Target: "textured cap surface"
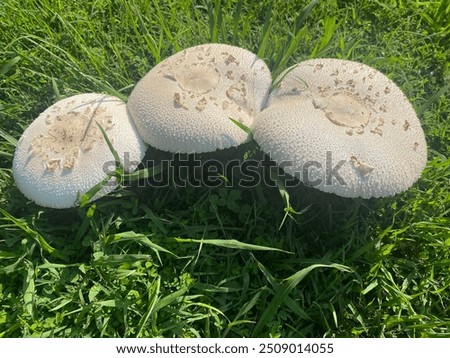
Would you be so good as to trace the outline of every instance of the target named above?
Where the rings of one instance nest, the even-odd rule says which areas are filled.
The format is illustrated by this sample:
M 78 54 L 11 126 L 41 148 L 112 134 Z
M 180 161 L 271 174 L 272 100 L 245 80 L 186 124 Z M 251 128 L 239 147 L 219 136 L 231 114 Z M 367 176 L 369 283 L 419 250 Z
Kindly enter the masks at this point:
M 302 62 L 282 74 L 279 87 L 271 93 L 267 107 L 257 118 L 254 129 L 254 137 L 262 149 L 284 168 L 286 172 L 300 179 L 305 183 L 320 190 L 346 197 L 380 197 L 393 195 L 407 189 L 419 178 L 427 159 L 427 146 L 420 122 L 407 98 L 395 84 L 380 72 L 370 67 L 356 62 L 333 59 L 316 59 Z
M 183 153 L 198 152 L 208 152 L 239 145 L 249 140 L 249 136 L 229 119 L 230 117 L 241 122 L 248 127 L 252 126 L 254 117 L 265 105 L 271 84 L 271 74 L 265 63 L 250 51 L 237 47 L 220 44 L 206 44 L 186 49 L 168 58 L 157 65 L 137 83 L 128 100 L 128 109 L 144 141 L 157 149 Z
M 146 145 L 140 138 L 135 127 L 128 114 L 125 103 L 117 98 L 101 94 L 90 93 L 73 96 L 59 101 L 40 114 L 23 133 L 16 148 L 13 163 L 13 174 L 18 187 L 26 197 L 43 206 L 57 208 L 67 208 L 76 205 L 78 197 L 103 180 L 115 167 L 114 158 L 98 126 L 103 128 L 127 171 L 134 171 L 146 152 Z M 96 195 L 95 200 L 113 190 L 117 185 L 114 178 Z

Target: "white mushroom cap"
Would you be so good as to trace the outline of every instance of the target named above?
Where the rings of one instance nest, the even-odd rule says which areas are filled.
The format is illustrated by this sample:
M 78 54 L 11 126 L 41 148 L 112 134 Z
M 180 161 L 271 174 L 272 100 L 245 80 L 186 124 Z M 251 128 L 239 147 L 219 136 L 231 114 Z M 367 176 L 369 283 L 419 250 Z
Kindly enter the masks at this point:
M 129 172 L 135 170 L 145 154 L 146 146 L 139 136 L 133 122 L 129 117 L 125 103 L 117 98 L 101 94 L 90 93 L 73 96 L 59 101 L 40 114 L 23 133 L 16 148 L 13 163 L 13 173 L 17 186 L 25 196 L 42 206 L 57 208 L 68 208 L 76 205 L 78 197 L 103 180 L 115 167 L 114 158 L 98 126 L 103 128 L 120 158 L 125 170 Z M 113 177 L 93 199 L 97 199 L 113 190 L 117 185 L 117 181 Z
M 129 97 L 128 108 L 141 136 L 145 142 L 158 149 L 174 152 L 191 153 L 209 152 L 242 144 L 250 139 L 247 134 L 228 118 L 235 119 L 248 127 L 252 126 L 255 114 L 261 111 L 266 102 L 271 84 L 271 74 L 265 63 L 254 54 L 242 48 L 220 44 L 206 44 L 186 49 L 168 58 L 157 65 L 139 81 Z
M 423 130 L 413 108 L 401 90 L 388 78 L 373 68 L 356 62 L 333 59 L 316 59 L 302 62 L 281 75 L 280 85 L 270 96 L 267 107 L 257 118 L 253 133 L 256 141 L 287 173 L 320 190 L 346 197 L 361 197 L 365 198 L 390 196 L 408 189 L 419 177 L 427 161 L 427 148 Z

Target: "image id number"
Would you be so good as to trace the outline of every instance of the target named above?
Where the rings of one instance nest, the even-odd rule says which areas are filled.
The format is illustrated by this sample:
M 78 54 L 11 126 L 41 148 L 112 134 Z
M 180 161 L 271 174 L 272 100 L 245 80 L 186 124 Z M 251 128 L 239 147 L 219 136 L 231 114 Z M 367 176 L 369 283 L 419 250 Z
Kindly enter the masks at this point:
M 259 353 L 263 354 L 280 353 L 293 353 L 302 354 L 329 353 L 333 353 L 334 349 L 333 347 L 333 343 L 309 343 L 305 344 L 283 343 L 260 343 L 259 346 Z

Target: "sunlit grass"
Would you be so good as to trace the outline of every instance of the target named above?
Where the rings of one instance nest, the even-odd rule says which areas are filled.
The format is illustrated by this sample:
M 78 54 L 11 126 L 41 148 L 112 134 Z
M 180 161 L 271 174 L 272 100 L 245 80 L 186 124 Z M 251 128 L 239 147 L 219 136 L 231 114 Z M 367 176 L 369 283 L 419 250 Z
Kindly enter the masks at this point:
M 258 336 L 309 337 L 313 336 L 416 337 L 450 336 L 450 144 L 448 84 L 450 79 L 450 34 L 448 1 L 240 1 L 77 1 L 69 2 L 4 0 L 0 8 L 0 336 L 92 337 L 229 337 Z M 284 202 L 276 185 L 251 188 L 139 187 L 137 180 L 124 181 L 124 186 L 100 200 L 78 208 L 59 210 L 41 208 L 31 203 L 16 189 L 10 170 L 15 143 L 31 120 L 57 99 L 82 92 L 105 92 L 126 99 L 136 82 L 154 65 L 182 48 L 209 42 L 221 42 L 242 46 L 262 56 L 275 76 L 289 66 L 312 57 L 336 57 L 364 62 L 384 72 L 402 88 L 418 112 L 429 143 L 429 162 L 420 180 L 407 192 L 391 198 L 373 200 L 346 199 L 300 186 L 284 192 Z M 251 147 L 254 158 L 261 158 L 261 153 Z M 286 217 L 287 197 L 292 210 Z

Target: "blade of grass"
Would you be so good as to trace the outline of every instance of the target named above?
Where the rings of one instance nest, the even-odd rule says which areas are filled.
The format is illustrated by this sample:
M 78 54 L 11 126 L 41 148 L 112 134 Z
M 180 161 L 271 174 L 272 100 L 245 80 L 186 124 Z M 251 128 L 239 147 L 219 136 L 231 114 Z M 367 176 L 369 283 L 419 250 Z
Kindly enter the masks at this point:
M 117 184 L 120 184 L 123 180 L 125 170 L 121 161 L 118 153 L 115 149 L 106 132 L 98 122 L 95 122 L 107 144 L 109 149 L 113 156 L 115 161 L 115 171 L 109 174 L 102 180 L 86 192 L 79 196 L 76 203 L 81 207 L 83 207 L 87 205 L 112 179 L 117 181 Z M 95 109 L 92 116 L 92 120 L 95 115 Z M 99 106 L 101 103 L 99 101 Z
M 232 249 L 242 250 L 259 251 L 274 251 L 292 254 L 293 253 L 288 251 L 271 247 L 257 245 L 244 243 L 237 240 L 231 239 L 226 240 L 218 239 L 195 239 L 177 238 L 173 238 L 176 242 L 185 243 L 196 243 L 204 245 L 212 245 L 225 248 Z
M 9 60 L 2 61 L 2 63 L 0 63 L 0 76 L 4 76 L 8 72 L 21 60 L 21 56 L 17 56 L 15 57 L 8 61 Z
M 450 88 L 450 83 L 449 83 L 443 87 L 438 91 L 432 95 L 417 109 L 417 113 L 419 117 L 423 115 L 426 110 L 438 99 L 447 92 Z
M 245 132 L 252 138 L 253 136 L 251 129 L 242 123 L 230 117 L 228 118 L 237 126 Z
M 143 37 L 148 48 L 153 56 L 155 60 L 155 63 L 158 64 L 161 60 L 161 48 L 160 46 L 161 42 L 157 43 L 155 39 L 150 33 L 143 18 L 141 12 L 136 10 L 137 11 L 133 11 L 134 14 L 137 18 L 139 22 L 139 31 L 136 29 L 135 31 L 140 34 L 138 35 Z
M 0 212 L 4 217 L 7 220 L 14 224 L 16 227 L 20 229 L 32 239 L 37 242 L 42 249 L 50 254 L 55 253 L 55 249 L 48 243 L 40 233 L 30 228 L 24 219 L 18 219 L 13 216 L 4 210 L 0 208 Z
M 189 288 L 187 287 L 183 287 L 178 290 L 168 295 L 163 297 L 155 303 L 154 307 L 154 311 L 155 313 L 163 308 L 173 304 L 182 300 L 183 296 L 188 292 Z
M 270 320 L 274 318 L 279 308 L 286 300 L 286 299 L 291 292 L 309 273 L 316 269 L 323 268 L 332 268 L 343 271 L 351 271 L 348 267 L 342 265 L 336 264 L 314 264 L 297 272 L 289 277 L 285 279 L 276 292 L 272 300 L 266 308 L 262 313 L 258 321 L 253 330 L 252 335 L 253 337 L 257 337 L 261 331 L 267 324 Z
M 274 178 L 275 183 L 279 191 L 281 197 L 285 205 L 284 212 L 285 210 L 285 214 L 279 227 L 279 231 L 282 228 L 288 216 L 293 219 L 294 219 L 293 215 L 300 215 L 304 213 L 308 210 L 311 205 L 298 212 L 291 206 L 290 201 L 290 195 L 288 191 L 281 180 L 277 172 L 278 168 L 270 168 L 271 172 L 271 178 Z
M 150 287 L 148 297 L 149 295 L 149 303 L 148 303 L 146 312 L 139 322 L 138 327 L 138 329 L 136 335 L 137 338 L 141 337 L 142 333 L 143 330 L 151 316 L 154 312 L 154 309 L 159 299 L 160 290 L 161 282 L 161 278 L 157 277 Z
M 214 0 L 214 2 L 209 2 L 208 5 L 209 29 L 210 27 L 210 39 L 212 43 L 218 43 L 219 41 L 219 30 L 221 29 L 222 25 L 221 4 L 221 0 Z
M 312 321 L 312 318 L 308 315 L 304 309 L 300 307 L 298 303 L 291 298 L 292 297 L 287 296 L 284 303 L 289 309 L 300 317 L 305 320 Z M 265 266 L 260 262 L 252 255 L 253 260 L 257 263 L 259 269 L 264 275 L 264 276 L 272 287 L 273 292 L 278 292 L 280 284 L 277 281 Z
M 14 137 L 7 133 L 3 130 L 0 127 L 0 137 L 2 138 L 8 143 L 14 147 L 16 147 L 18 140 L 14 138 Z
M 112 175 L 107 175 L 104 179 L 95 185 L 90 189 L 81 195 L 79 197 L 76 202 L 76 206 L 77 205 L 82 208 L 83 207 L 90 203 L 93 198 L 111 181 L 114 176 Z
M 310 15 L 315 6 L 319 3 L 320 0 L 312 0 L 309 4 L 304 7 L 297 18 L 295 26 L 295 31 L 297 31 L 304 26 L 305 23 L 307 19 Z
M 160 33 L 163 33 L 174 47 L 177 52 L 181 49 L 177 43 L 176 39 L 173 35 L 171 30 L 166 22 L 166 16 L 163 15 L 161 11 L 161 4 L 159 1 L 155 0 L 153 2 L 153 8 L 156 9 L 157 17 L 160 27 L 163 31 Z
M 275 21 L 273 14 L 273 4 L 274 4 L 273 0 L 271 0 L 266 11 L 266 15 L 264 19 L 264 24 L 260 38 L 259 51 L 258 49 L 257 56 L 260 58 L 265 58 L 266 54 L 266 50 L 269 40 L 271 34 L 271 30 L 273 26 L 273 22 Z
M 18 271 L 19 267 L 23 265 L 23 262 L 25 258 L 27 255 L 26 253 L 23 253 L 15 262 L 9 265 L 0 267 L 0 274 L 11 274 Z
M 239 26 L 242 16 L 242 6 L 243 0 L 238 0 L 235 11 L 234 11 L 232 23 L 233 25 L 232 35 L 232 39 L 231 44 L 236 45 L 240 43 L 239 34 Z
M 305 24 L 307 19 L 310 15 L 315 6 L 319 3 L 319 0 L 313 0 L 307 5 L 302 9 L 297 18 L 294 26 L 294 30 L 289 39 L 284 46 L 284 47 L 275 60 L 272 68 L 272 72 L 273 78 L 277 78 L 284 69 L 287 63 L 292 56 L 294 52 L 298 49 L 302 40 L 306 34 L 308 29 Z
M 87 209 L 85 213 L 82 212 L 86 209 L 80 209 L 80 214 L 83 218 L 81 224 L 80 224 L 75 237 L 75 240 L 78 241 L 82 240 L 86 235 L 91 225 L 92 220 L 96 210 L 96 204 L 93 204 Z M 88 201 L 86 202 L 83 201 L 83 206 L 87 204 Z
M 121 161 L 118 153 L 115 149 L 106 132 L 98 122 L 96 122 L 96 123 L 100 130 L 102 134 L 102 135 L 106 142 L 110 151 L 113 155 L 115 162 L 116 167 L 115 169 L 115 173 L 118 177 L 119 181 L 120 180 L 125 171 L 123 165 Z M 95 115 L 95 110 L 94 113 Z
M 52 84 L 52 86 L 56 101 L 59 101 L 61 99 L 61 95 L 58 86 L 54 77 L 51 78 Z
M 124 180 L 129 182 L 142 180 L 147 179 L 157 174 L 161 173 L 162 169 L 161 165 L 156 165 L 156 166 L 149 168 L 142 169 L 131 173 L 126 173 L 122 176 Z
M 145 254 L 114 254 L 108 255 L 100 256 L 91 263 L 95 266 L 109 266 L 113 267 L 115 266 L 119 266 L 126 263 L 135 263 L 138 261 L 152 261 L 152 256 Z
M 170 251 L 154 243 L 146 236 L 142 234 L 138 234 L 132 231 L 123 232 L 111 235 L 107 238 L 107 243 L 115 243 L 125 241 L 132 241 L 143 245 L 157 252 L 162 252 L 167 253 L 176 257 L 178 257 Z
M 315 46 L 311 53 L 310 58 L 320 57 L 326 50 L 327 46 L 330 42 L 335 32 L 336 26 L 336 17 L 334 16 L 327 16 L 324 21 L 324 32 L 319 43 Z
M 23 292 L 23 302 L 25 310 L 32 319 L 34 316 L 34 309 L 35 301 L 34 303 L 35 291 L 35 271 L 31 263 L 27 261 L 27 269 L 24 275 Z

